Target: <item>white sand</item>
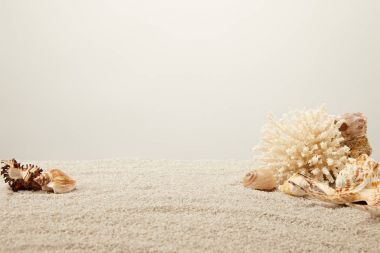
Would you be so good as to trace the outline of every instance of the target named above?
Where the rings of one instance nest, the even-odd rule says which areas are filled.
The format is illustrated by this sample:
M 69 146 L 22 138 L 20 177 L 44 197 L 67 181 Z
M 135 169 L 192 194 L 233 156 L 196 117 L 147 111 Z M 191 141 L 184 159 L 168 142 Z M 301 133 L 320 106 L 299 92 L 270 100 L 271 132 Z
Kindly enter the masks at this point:
M 57 252 L 311 252 L 380 252 L 380 221 L 371 219 L 368 214 L 348 207 L 329 208 L 312 201 L 288 196 L 278 192 L 261 192 L 243 188 L 240 182 L 243 175 L 249 170 L 250 162 L 244 161 L 188 161 L 146 160 L 104 160 L 99 161 L 65 162 L 35 162 L 44 168 L 53 167 L 61 168 L 78 181 L 78 189 L 72 193 L 59 195 L 40 192 L 24 192 L 12 193 L 4 182 L 0 184 L 0 252 L 50 253 Z

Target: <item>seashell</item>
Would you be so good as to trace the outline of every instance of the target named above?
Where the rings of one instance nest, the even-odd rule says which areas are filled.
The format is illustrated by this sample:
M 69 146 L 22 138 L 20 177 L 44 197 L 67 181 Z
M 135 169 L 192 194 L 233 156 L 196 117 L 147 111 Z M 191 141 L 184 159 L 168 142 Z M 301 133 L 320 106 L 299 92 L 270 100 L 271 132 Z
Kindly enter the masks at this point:
M 30 164 L 25 165 L 21 165 L 14 159 L 11 160 L 4 160 L 0 162 L 4 165 L 1 168 L 1 175 L 3 175 L 5 182 L 9 184 L 9 185 L 13 191 L 24 190 L 41 190 L 41 187 L 33 179 L 41 175 L 42 169 L 37 166 Z
M 346 204 L 368 212 L 373 216 L 380 216 L 380 178 L 379 163 L 370 158 L 365 154 L 363 154 L 356 159 L 350 158 L 347 163 L 344 169 L 340 171 L 336 179 L 335 185 L 335 189 L 313 179 L 303 176 L 306 181 L 308 182 L 310 187 L 305 187 L 304 185 L 295 183 L 298 187 L 305 191 L 305 196 L 314 198 L 319 200 L 336 204 Z M 356 202 L 363 202 L 367 205 L 357 205 Z
M 339 117 L 337 120 L 341 121 L 342 123 L 339 129 L 341 133 L 344 140 L 341 144 L 348 146 L 350 149 L 350 157 L 356 158 L 363 154 L 371 155 L 372 149 L 368 141 L 367 134 L 367 119 L 363 113 L 357 112 L 359 113 L 347 113 Z
M 278 188 L 280 191 L 293 196 L 301 197 L 306 195 L 306 191 L 304 189 L 309 187 L 310 186 L 308 182 L 304 179 L 304 177 L 298 174 L 296 174 L 292 176 L 281 185 Z M 301 186 L 303 187 L 298 187 Z
M 38 177 L 34 179 L 35 182 L 39 184 L 44 191 L 58 193 L 66 193 L 71 191 L 75 189 L 76 185 L 76 181 L 70 177 L 62 171 L 58 169 L 50 169 Z
M 365 154 L 361 154 L 357 159 L 350 158 L 347 162 L 345 168 L 341 170 L 336 179 L 335 186 L 335 191 L 345 193 L 350 192 L 359 192 L 366 188 L 377 188 L 376 183 L 378 181 L 380 181 L 379 163 Z
M 254 189 L 259 190 L 274 190 L 276 186 L 276 181 L 274 175 L 273 170 L 269 169 L 264 169 L 260 168 L 262 169 L 256 169 L 246 174 L 246 175 L 243 179 L 243 184 L 245 187 Z
M 364 136 L 367 134 L 367 119 L 363 113 L 358 112 L 356 113 L 348 113 L 344 114 L 338 118 L 342 121 L 342 123 L 339 130 L 341 131 L 342 137 L 348 140 L 351 139 Z

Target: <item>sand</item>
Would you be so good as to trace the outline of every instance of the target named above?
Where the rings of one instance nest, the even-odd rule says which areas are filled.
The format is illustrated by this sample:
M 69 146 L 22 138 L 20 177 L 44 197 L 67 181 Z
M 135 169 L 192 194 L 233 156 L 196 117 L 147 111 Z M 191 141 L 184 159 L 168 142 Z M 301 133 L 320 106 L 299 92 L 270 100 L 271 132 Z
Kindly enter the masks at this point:
M 278 192 L 262 192 L 243 188 L 240 181 L 252 164 L 248 161 L 179 161 L 161 160 L 117 159 L 119 160 L 33 162 L 45 168 L 57 167 L 62 169 L 78 181 L 77 191 L 66 194 L 50 194 L 43 192 L 12 192 L 5 183 L 0 183 L 0 252 L 50 253 L 59 252 L 328 252 L 379 252 L 380 244 L 380 220 L 371 219 L 367 213 L 348 207 L 339 207 L 333 208 L 310 200 L 288 196 Z

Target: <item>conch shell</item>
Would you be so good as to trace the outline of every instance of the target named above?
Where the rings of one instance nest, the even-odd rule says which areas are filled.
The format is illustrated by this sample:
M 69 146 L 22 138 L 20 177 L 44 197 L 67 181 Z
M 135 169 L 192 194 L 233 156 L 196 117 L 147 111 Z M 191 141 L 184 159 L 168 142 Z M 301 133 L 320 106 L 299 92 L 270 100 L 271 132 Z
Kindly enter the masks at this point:
M 42 174 L 42 175 L 34 179 L 35 182 L 39 184 L 44 191 L 58 193 L 66 193 L 71 191 L 75 189 L 76 185 L 76 181 L 70 177 L 62 171 L 58 169 L 50 169 Z
M 23 165 L 19 163 L 14 159 L 9 160 L 4 160 L 0 162 L 4 165 L 1 168 L 1 175 L 3 175 L 5 182 L 8 183 L 12 190 L 16 192 L 19 190 L 41 190 L 41 186 L 34 182 L 34 178 L 35 178 L 41 175 L 42 169 L 37 166 L 31 164 Z
M 367 136 L 367 119 L 363 113 L 347 113 L 339 117 L 338 120 L 343 121 L 339 129 L 341 133 L 344 140 L 342 144 L 348 146 L 350 149 L 350 157 L 355 158 L 359 157 L 362 154 L 366 154 L 370 156 L 372 152 L 372 149 L 369 143 Z
M 347 140 L 359 137 L 364 136 L 367 134 L 367 119 L 364 115 L 363 113 L 358 112 L 356 113 L 347 113 L 342 115 L 339 119 L 343 121 L 340 127 L 340 130 L 343 138 L 347 139 Z
M 246 174 L 246 175 L 243 179 L 243 184 L 245 187 L 254 189 L 259 190 L 274 190 L 276 186 L 276 181 L 274 175 L 273 170 L 269 169 L 256 169 L 252 171 Z

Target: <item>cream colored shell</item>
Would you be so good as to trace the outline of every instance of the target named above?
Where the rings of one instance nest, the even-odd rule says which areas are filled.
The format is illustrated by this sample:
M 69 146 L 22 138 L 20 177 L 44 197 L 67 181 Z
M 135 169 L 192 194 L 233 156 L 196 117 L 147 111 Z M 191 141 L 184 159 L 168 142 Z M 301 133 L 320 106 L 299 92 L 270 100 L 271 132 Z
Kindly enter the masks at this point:
M 306 181 L 302 175 L 296 174 L 295 174 L 287 180 L 281 185 L 278 188 L 280 191 L 293 196 L 301 197 L 306 195 L 306 191 L 304 189 L 308 188 L 310 186 L 308 182 Z M 303 187 L 298 187 L 301 186 Z
M 35 179 L 36 182 L 41 185 L 42 189 L 43 190 L 48 192 L 61 193 L 66 193 L 71 191 L 75 189 L 76 185 L 76 181 L 70 177 L 62 171 L 58 169 L 50 169 Z

